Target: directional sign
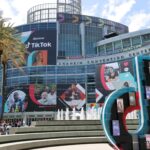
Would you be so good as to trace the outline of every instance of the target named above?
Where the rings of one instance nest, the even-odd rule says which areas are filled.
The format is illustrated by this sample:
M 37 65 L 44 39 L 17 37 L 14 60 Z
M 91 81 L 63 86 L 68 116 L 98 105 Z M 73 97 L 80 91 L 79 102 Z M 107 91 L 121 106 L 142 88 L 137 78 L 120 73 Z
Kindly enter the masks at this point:
M 88 16 L 86 16 L 86 25 L 88 25 L 92 23 L 92 18 Z
M 103 20 L 99 18 L 99 22 L 98 26 L 101 27 L 105 26 L 104 25 L 104 21 Z
M 73 15 L 72 18 L 73 18 L 72 23 L 78 23 L 79 21 L 79 16 L 75 15 Z

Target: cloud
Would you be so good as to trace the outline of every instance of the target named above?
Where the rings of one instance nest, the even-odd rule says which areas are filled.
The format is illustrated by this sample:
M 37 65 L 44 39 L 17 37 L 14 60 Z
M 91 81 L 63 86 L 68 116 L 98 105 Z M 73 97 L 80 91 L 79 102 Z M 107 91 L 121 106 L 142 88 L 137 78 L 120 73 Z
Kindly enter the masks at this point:
M 57 1 L 55 0 L 0 0 L 0 10 L 4 11 L 3 12 L 3 17 L 10 18 L 12 18 L 11 22 L 16 26 L 16 25 L 25 24 L 27 20 L 27 11 L 32 7 L 39 4 L 46 3 L 52 3 Z
M 150 25 L 150 13 L 147 13 L 143 11 L 139 11 L 141 12 L 134 13 L 134 14 L 129 16 L 128 20 L 127 20 L 130 32 L 131 31 L 136 31 L 140 29 L 143 29 L 147 27 L 147 29 Z
M 91 16 L 95 16 L 97 12 L 97 10 L 99 6 L 99 4 L 97 3 L 95 4 L 89 7 L 91 8 L 89 9 L 85 8 L 87 9 L 83 8 L 83 14 Z
M 128 14 L 126 13 L 129 13 L 134 5 L 136 4 L 136 0 L 107 0 L 106 4 L 104 6 L 102 13 L 102 17 L 109 19 L 114 21 L 121 22 L 123 18 Z

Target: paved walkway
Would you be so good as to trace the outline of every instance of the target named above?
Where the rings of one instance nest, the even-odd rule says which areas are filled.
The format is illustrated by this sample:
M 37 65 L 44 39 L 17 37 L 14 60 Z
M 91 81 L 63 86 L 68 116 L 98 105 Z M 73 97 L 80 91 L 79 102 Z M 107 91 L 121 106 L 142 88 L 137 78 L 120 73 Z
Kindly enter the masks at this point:
M 46 148 L 34 149 L 31 150 L 101 150 L 99 149 L 106 150 L 113 150 L 113 148 L 112 148 L 107 144 L 83 144 L 81 145 L 72 145 L 64 146 L 50 147 Z

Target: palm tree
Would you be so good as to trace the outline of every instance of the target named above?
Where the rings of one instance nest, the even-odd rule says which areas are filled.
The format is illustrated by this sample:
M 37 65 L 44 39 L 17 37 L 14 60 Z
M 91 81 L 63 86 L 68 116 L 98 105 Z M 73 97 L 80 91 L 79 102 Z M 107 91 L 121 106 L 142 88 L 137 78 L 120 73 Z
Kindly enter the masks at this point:
M 2 93 L 2 108 L 1 119 L 3 116 L 4 104 L 5 92 L 6 74 L 6 69 L 8 61 L 10 61 L 12 65 L 13 66 L 19 68 L 20 68 L 21 65 L 25 63 L 25 54 L 26 52 L 24 44 L 22 44 L 20 40 L 15 36 L 16 31 L 13 27 L 12 24 L 8 23 L 8 20 L 3 18 L 0 14 L 0 59 L 2 67 Z M 7 22 L 7 26 L 6 24 Z

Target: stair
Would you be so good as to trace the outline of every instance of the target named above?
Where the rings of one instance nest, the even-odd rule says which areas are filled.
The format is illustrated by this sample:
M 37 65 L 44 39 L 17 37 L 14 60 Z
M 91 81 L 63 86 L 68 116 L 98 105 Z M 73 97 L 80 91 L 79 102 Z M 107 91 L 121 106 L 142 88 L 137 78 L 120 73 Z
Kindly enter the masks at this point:
M 108 143 L 108 142 L 104 134 L 104 132 L 102 126 L 99 121 L 95 120 L 84 120 L 86 121 L 80 120 L 73 120 L 67 121 L 61 120 L 63 121 L 40 121 L 35 123 L 35 127 L 27 127 L 15 128 L 11 128 L 10 131 L 11 134 L 9 135 L 0 136 L 0 150 L 17 150 L 30 149 L 43 147 L 54 146 L 62 145 L 79 144 L 83 144 L 104 143 Z M 127 122 L 129 130 L 135 130 L 137 127 L 137 120 L 131 120 Z

